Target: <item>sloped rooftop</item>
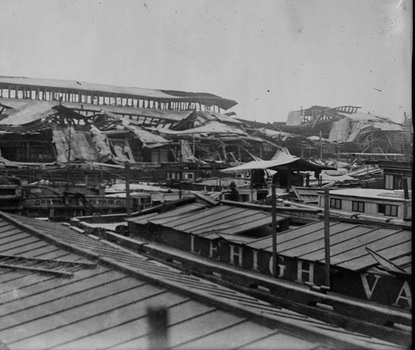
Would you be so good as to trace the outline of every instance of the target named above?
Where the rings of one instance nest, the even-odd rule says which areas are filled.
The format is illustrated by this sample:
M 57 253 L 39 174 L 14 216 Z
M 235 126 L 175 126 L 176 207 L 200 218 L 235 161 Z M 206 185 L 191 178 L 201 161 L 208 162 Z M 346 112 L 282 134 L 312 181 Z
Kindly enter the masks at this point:
M 47 348 L 141 349 L 148 348 L 148 322 L 147 307 L 152 306 L 165 306 L 169 313 L 168 329 L 170 346 L 177 348 L 199 349 L 212 348 L 279 348 L 283 349 L 350 348 L 383 349 L 400 348 L 393 344 L 333 327 L 327 324 L 269 304 L 177 270 L 117 246 L 83 235 L 68 226 L 0 213 L 0 254 L 16 257 L 37 258 L 53 260 L 58 268 L 64 268 L 63 260 L 81 263 L 96 262 L 96 268 L 87 268 L 74 270 L 72 278 L 60 278 L 40 271 L 13 269 L 3 265 L 0 269 L 2 280 L 0 319 L 0 341 L 10 349 Z M 261 325 L 252 319 L 261 320 Z M 32 270 L 39 267 L 31 265 Z
M 343 268 L 356 271 L 366 270 L 379 264 L 364 247 L 368 247 L 394 263 L 402 266 L 409 274 L 412 257 L 412 234 L 411 230 L 383 226 L 335 221 L 330 221 L 330 244 L 331 264 Z M 317 261 L 324 263 L 325 259 L 324 240 L 324 221 L 318 221 L 300 227 L 278 233 L 277 244 L 277 250 L 279 254 L 309 261 Z M 250 247 L 272 251 L 272 237 L 265 237 L 249 244 Z
M 247 231 L 272 224 L 272 217 L 270 213 L 244 208 L 225 205 L 220 205 L 210 208 L 197 204 L 190 204 L 164 213 L 152 213 L 140 216 L 128 218 L 127 221 L 142 225 L 149 223 L 197 235 L 203 235 L 211 233 L 229 235 L 242 234 Z M 288 218 L 278 215 L 277 222 L 284 221 Z M 256 240 L 252 238 L 249 240 Z

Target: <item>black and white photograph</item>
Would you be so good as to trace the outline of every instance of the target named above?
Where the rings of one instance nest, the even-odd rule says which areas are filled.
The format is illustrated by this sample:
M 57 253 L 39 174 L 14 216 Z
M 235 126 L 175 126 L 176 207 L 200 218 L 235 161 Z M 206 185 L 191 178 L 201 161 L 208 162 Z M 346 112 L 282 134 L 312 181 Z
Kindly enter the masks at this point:
M 412 348 L 412 215 L 413 123 L 412 106 L 413 0 L 0 0 L 0 350 L 376 350 L 404 350 Z

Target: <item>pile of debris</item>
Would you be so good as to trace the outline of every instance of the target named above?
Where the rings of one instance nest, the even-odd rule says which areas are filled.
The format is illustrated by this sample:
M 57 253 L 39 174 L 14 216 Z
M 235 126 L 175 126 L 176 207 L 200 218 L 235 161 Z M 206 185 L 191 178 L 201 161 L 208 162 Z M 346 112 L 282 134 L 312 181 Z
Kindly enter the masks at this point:
M 402 125 L 385 118 L 359 112 L 360 107 L 351 106 L 331 107 L 314 106 L 289 113 L 286 123 L 263 123 L 240 119 L 232 112 L 225 112 L 237 103 L 211 94 L 114 87 L 96 84 L 24 78 L 0 77 L 0 168 L 4 175 L 4 169 L 26 168 L 40 169 L 78 166 L 85 170 L 106 168 L 119 171 L 127 161 L 138 177 L 151 169 L 155 181 L 166 180 L 165 166 L 174 164 L 186 167 L 200 167 L 207 174 L 206 166 L 232 167 L 255 160 L 270 160 L 277 152 L 282 150 L 302 159 L 333 168 L 342 173 L 322 173 L 323 179 L 338 182 L 353 181 L 348 176 L 362 178 L 357 174 L 351 174 L 356 165 L 364 167 L 367 159 L 391 159 L 412 161 L 412 146 L 413 128 L 408 115 Z M 360 169 L 363 177 L 380 174 L 374 167 Z M 348 167 L 348 173 L 342 171 Z

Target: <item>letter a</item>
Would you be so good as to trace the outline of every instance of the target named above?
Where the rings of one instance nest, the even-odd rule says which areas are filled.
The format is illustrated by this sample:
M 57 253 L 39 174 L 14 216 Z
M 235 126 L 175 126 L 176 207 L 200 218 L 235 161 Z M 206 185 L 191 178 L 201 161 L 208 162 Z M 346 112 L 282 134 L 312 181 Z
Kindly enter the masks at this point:
M 410 309 L 412 309 L 412 295 L 410 287 L 407 281 L 405 281 L 399 293 L 398 297 L 393 305 L 395 306 L 402 307 L 402 305 L 398 303 L 401 299 L 406 301 L 407 302 Z

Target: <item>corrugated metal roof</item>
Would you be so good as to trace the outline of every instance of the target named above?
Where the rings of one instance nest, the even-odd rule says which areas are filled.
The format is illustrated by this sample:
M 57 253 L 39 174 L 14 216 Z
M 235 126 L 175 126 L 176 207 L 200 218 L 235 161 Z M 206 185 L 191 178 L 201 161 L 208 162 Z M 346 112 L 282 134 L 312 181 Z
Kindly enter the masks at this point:
M 55 145 L 57 153 L 57 161 L 62 162 L 67 162 L 70 155 L 70 160 L 77 160 L 96 161 L 98 157 L 95 150 L 93 146 L 92 140 L 88 137 L 87 133 L 82 131 L 77 131 L 71 126 L 71 130 L 68 128 L 53 128 L 53 142 Z
M 391 119 L 374 115 L 369 113 L 358 112 L 352 113 L 348 113 L 338 112 L 339 115 L 350 119 L 355 121 L 370 122 L 380 122 L 393 123 Z
M 242 125 L 244 123 L 243 122 L 237 119 L 224 114 L 214 112 L 210 111 L 198 111 L 197 114 L 201 115 L 204 119 L 211 120 L 217 120 L 224 123 L 229 123 Z
M 194 110 L 188 111 L 166 110 L 134 107 L 120 106 L 96 105 L 75 103 L 63 102 L 63 105 L 69 108 L 90 110 L 98 113 L 104 110 L 114 114 L 131 115 L 136 115 L 144 117 L 155 118 L 169 121 L 178 122 L 192 114 Z
M 317 340 L 325 348 L 350 348 L 385 349 L 400 348 L 393 344 L 341 329 L 285 309 L 280 308 L 213 283 L 187 274 L 117 246 L 85 236 L 63 225 L 0 213 L 0 253 L 54 260 L 59 264 L 59 260 L 83 262 L 96 258 L 98 262 L 96 269 L 85 269 L 76 271 L 71 279 L 58 278 L 47 275 L 1 269 L 2 289 L 0 295 L 0 339 L 10 350 L 34 348 L 87 349 L 141 349 L 148 348 L 148 319 L 147 310 L 149 306 L 166 307 L 169 313 L 168 327 L 170 347 L 194 349 L 217 348 L 223 349 L 232 348 L 314 349 L 318 347 Z M 250 320 L 253 316 L 271 327 L 263 326 Z
M 148 131 L 133 125 L 128 125 L 128 129 L 130 129 L 138 138 L 144 145 L 145 146 L 149 146 L 152 144 L 165 144 L 170 143 L 170 141 L 158 135 L 151 133 Z
M 185 111 L 144 108 L 121 106 L 99 105 L 80 103 L 62 102 L 61 105 L 71 109 L 85 110 L 99 113 L 103 111 L 107 111 L 111 113 L 125 115 L 136 115 L 140 116 L 160 119 L 175 122 L 181 121 L 193 113 L 193 110 Z M 7 99 L 0 98 L 0 103 L 6 106 L 12 107 L 14 109 L 20 109 L 35 101 L 29 100 Z M 15 111 L 7 111 L 8 115 Z M 45 101 L 38 101 L 41 102 L 49 102 Z M 57 100 L 55 104 L 58 104 Z
M 75 91 L 94 91 L 98 92 L 148 98 L 163 100 L 188 101 L 204 101 L 205 104 L 208 100 L 213 104 L 218 104 L 221 108 L 228 109 L 237 104 L 235 101 L 222 98 L 213 94 L 160 90 L 131 87 L 124 87 L 86 82 L 65 80 L 28 78 L 26 77 L 14 77 L 0 76 L 0 83 L 7 84 L 26 85 L 38 87 L 52 88 L 69 89 Z
M 159 131 L 166 134 L 179 135 L 191 135 L 195 134 L 197 135 L 201 134 L 212 135 L 236 135 L 248 137 L 249 136 L 246 132 L 241 129 L 220 122 L 214 121 L 210 121 L 202 126 L 190 129 L 184 130 L 169 130 L 165 129 Z
M 334 221 L 330 221 L 330 247 L 331 265 L 339 266 L 343 268 L 357 271 L 364 270 L 377 265 L 377 261 L 364 249 L 368 247 L 382 255 L 385 258 L 393 262 L 404 256 L 409 257 L 412 253 L 412 235 L 411 231 L 392 227 L 344 222 Z M 318 261 L 324 263 L 325 259 L 324 242 L 324 221 L 319 221 L 286 231 L 279 232 L 277 238 L 277 250 L 279 254 L 286 256 L 294 257 L 310 261 Z M 272 237 L 266 237 L 249 244 L 250 247 L 272 251 Z
M 10 114 L 9 116 L 1 120 L 0 119 L 0 124 L 11 125 L 22 125 L 27 124 L 40 119 L 56 114 L 58 112 L 52 108 L 58 104 L 45 101 L 33 101 L 22 106 L 22 108 L 15 112 Z
M 285 141 L 290 138 L 300 138 L 298 137 L 305 138 L 298 135 L 291 134 L 286 132 L 278 131 L 270 129 L 265 128 L 262 128 L 258 129 L 258 131 L 266 136 L 271 138 L 275 140 Z
M 19 108 L 25 104 L 29 103 L 31 103 L 26 100 L 8 99 L 0 98 L 0 105 L 9 109 L 9 110 L 2 111 L 4 112 L 2 113 L 8 114 Z

